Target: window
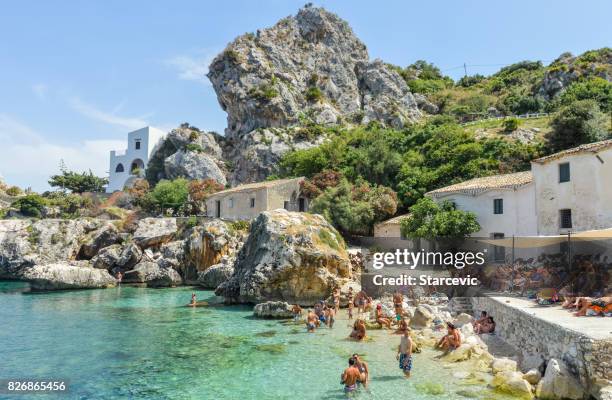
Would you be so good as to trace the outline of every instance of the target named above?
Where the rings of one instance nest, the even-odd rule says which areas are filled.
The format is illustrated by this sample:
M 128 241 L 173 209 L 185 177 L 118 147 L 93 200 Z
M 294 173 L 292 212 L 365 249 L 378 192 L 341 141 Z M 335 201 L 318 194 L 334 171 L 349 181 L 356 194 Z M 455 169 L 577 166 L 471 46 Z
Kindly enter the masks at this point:
M 124 167 L 120 162 L 116 167 L 115 172 L 118 173 L 123 173 L 124 171 Z
M 234 204 L 234 199 L 232 198 L 231 197 L 228 201 L 228 206 L 229 208 L 233 208 Z
M 494 199 L 494 214 L 503 214 L 503 199 Z
M 135 142 L 135 149 L 138 150 L 141 148 L 141 143 L 140 139 L 137 139 Z
M 288 201 L 284 201 L 284 208 L 285 210 L 289 210 L 289 208 L 290 202 Z
M 250 207 L 253 208 L 255 207 L 255 198 L 250 198 Z
M 560 227 L 564 229 L 567 229 L 572 228 L 572 218 L 571 209 L 564 209 L 560 210 Z
M 570 181 L 570 164 L 568 163 L 561 163 L 563 164 L 559 164 L 559 182 L 561 183 Z
M 222 201 L 219 200 L 215 201 L 215 216 L 218 218 L 222 217 L 221 216 L 221 202 Z
M 493 255 L 495 263 L 496 262 L 504 262 L 505 260 L 505 247 L 501 246 L 494 246 L 493 251 Z M 493 233 L 492 235 L 493 239 L 502 239 L 505 237 L 504 233 Z

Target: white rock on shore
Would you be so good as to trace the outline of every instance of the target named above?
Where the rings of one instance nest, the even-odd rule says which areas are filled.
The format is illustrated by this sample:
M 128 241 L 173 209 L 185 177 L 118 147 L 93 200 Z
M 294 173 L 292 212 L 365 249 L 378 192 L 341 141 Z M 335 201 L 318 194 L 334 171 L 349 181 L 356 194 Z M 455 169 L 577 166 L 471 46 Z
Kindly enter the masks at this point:
M 66 263 L 52 263 L 54 264 L 37 265 L 25 269 L 23 273 L 23 279 L 29 281 L 33 289 L 38 290 L 86 289 L 89 288 L 104 288 L 116 286 L 116 280 L 105 270 L 75 264 L 73 265 Z
M 584 398 L 584 392 L 580 384 L 574 376 L 573 377 L 564 363 L 553 358 L 548 362 L 544 376 L 537 385 L 536 392 L 537 397 L 543 399 L 563 399 L 578 400 Z

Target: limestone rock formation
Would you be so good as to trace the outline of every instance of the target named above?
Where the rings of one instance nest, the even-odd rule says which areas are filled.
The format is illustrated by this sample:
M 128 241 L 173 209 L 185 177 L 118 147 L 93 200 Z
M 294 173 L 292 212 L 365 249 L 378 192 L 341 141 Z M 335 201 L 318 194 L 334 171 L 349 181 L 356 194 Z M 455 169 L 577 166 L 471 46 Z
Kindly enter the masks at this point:
M 521 373 L 517 371 L 501 371 L 496 374 L 491 384 L 493 387 L 502 392 L 510 394 L 523 399 L 532 399 L 533 397 L 532 388 L 529 382 L 526 381 Z
M 93 268 L 87 266 L 63 262 L 61 263 L 56 263 L 37 265 L 25 268 L 21 275 L 22 279 L 30 282 L 32 289 L 39 290 L 52 290 L 75 289 L 98 288 L 104 288 L 111 287 L 116 285 L 116 281 L 106 270 Z
M 570 372 L 564 363 L 555 359 L 549 359 L 544 376 L 539 382 L 536 389 L 536 397 L 543 399 L 548 399 L 552 400 L 561 399 L 575 400 L 582 399 L 584 395 L 583 389 L 578 381 Z
M 130 283 L 144 283 L 151 287 L 169 287 L 179 285 L 182 283 L 182 278 L 175 269 L 160 267 L 157 263 L 149 261 L 142 261 L 135 266 L 132 270 L 126 272 L 123 278 L 123 282 Z
M 113 245 L 109 246 L 102 249 L 91 259 L 91 263 L 94 268 L 110 270 L 117 266 L 121 258 L 123 247 L 117 243 Z
M 414 314 L 410 321 L 410 325 L 415 328 L 422 328 L 429 327 L 432 323 L 434 316 L 430 311 L 430 310 L 422 305 L 420 305 L 415 309 Z
M 256 304 L 253 310 L 253 315 L 260 318 L 277 318 L 282 319 L 291 318 L 293 315 L 290 304 L 282 301 L 270 301 L 263 303 Z
M 77 257 L 82 260 L 87 260 L 93 258 L 98 252 L 101 249 L 119 242 L 120 240 L 119 234 L 116 227 L 110 223 L 106 223 L 91 233 L 86 237 L 79 240 L 83 242 L 79 250 Z
M 230 278 L 234 272 L 233 266 L 227 263 L 219 263 L 208 268 L 204 271 L 198 274 L 198 284 L 204 288 L 209 289 L 215 289 Z
M 175 218 L 144 218 L 138 222 L 137 228 L 134 234 L 134 242 L 144 249 L 149 247 L 158 246 L 164 243 L 171 241 L 177 233 L 177 223 Z
M 221 106 L 228 114 L 228 127 L 225 135 L 232 138 L 258 128 L 281 127 L 297 123 L 300 115 L 310 115 L 315 122 L 334 125 L 344 119 L 351 120 L 364 118 L 399 126 L 420 116 L 417 105 L 406 84 L 396 72 L 390 70 L 380 61 L 370 62 L 366 47 L 355 35 L 347 23 L 334 14 L 323 9 L 307 6 L 299 11 L 297 15 L 285 18 L 272 27 L 238 37 L 211 63 L 208 75 L 216 92 Z
M 193 228 L 186 236 L 184 275 L 185 279 L 189 281 L 199 281 L 199 273 L 205 271 L 212 266 L 222 262 L 232 266 L 238 251 L 243 244 L 244 239 L 239 231 L 232 229 L 228 223 L 220 220 L 211 220 Z
M 201 151 L 193 150 L 180 150 L 165 159 L 164 163 L 165 173 L 165 177 L 171 179 L 182 177 L 192 180 L 199 179 L 213 179 L 221 184 L 225 185 L 227 181 L 224 173 L 215 161 L 213 157 Z
M 224 296 L 227 303 L 257 303 L 265 301 L 284 301 L 306 305 L 312 305 L 317 301 L 327 297 L 334 287 L 341 287 L 354 279 L 344 242 L 339 234 L 322 216 L 278 210 L 262 212 L 252 223 L 248 239 L 240 251 L 234 267 L 235 271 L 231 278 L 217 288 L 216 294 Z

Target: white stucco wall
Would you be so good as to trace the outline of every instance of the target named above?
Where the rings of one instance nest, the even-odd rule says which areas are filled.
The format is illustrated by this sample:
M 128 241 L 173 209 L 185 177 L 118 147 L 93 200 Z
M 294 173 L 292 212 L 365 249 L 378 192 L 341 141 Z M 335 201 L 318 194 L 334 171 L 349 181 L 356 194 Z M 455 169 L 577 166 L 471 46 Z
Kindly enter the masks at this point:
M 612 148 L 596 154 L 590 153 L 582 153 L 568 156 L 541 164 L 533 161 L 532 168 L 535 183 L 536 205 L 538 212 L 538 235 L 549 235 L 566 233 L 567 229 L 560 229 L 560 209 L 571 209 L 572 219 L 572 226 L 571 231 L 575 232 L 579 231 L 608 228 L 612 227 Z M 559 183 L 559 164 L 570 163 L 570 181 Z
M 135 160 L 142 160 L 142 170 L 146 169 L 149 158 L 155 146 L 164 135 L 161 130 L 151 127 L 146 127 L 128 133 L 128 145 L 126 150 L 122 151 L 110 151 L 109 176 L 109 183 L 106 190 L 108 194 L 123 189 L 127 181 L 131 176 L 130 171 L 132 164 Z M 123 172 L 116 172 L 117 166 L 123 164 Z M 136 141 L 140 140 L 140 149 L 136 150 Z
M 481 230 L 471 237 L 489 237 L 494 233 L 503 233 L 506 237 L 535 235 L 537 230 L 533 183 L 516 189 L 500 190 L 490 190 L 475 196 L 456 193 L 434 198 L 437 202 L 448 200 L 455 202 L 458 209 L 476 213 Z M 503 199 L 503 214 L 494 214 L 494 199 Z

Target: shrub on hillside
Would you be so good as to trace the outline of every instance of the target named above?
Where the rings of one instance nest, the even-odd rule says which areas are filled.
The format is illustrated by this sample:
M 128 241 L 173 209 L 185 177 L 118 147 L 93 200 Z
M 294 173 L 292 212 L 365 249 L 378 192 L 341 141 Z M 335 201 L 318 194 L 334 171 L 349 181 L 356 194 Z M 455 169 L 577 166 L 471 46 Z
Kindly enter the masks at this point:
M 547 136 L 547 145 L 553 151 L 558 151 L 584 144 L 606 139 L 609 135 L 608 130 L 608 121 L 606 115 L 602 113 L 596 101 L 592 100 L 580 100 L 563 107 L 555 114 L 551 123 L 552 129 L 551 133 Z
M 10 195 L 11 196 L 17 196 L 23 193 L 23 192 L 19 187 L 15 186 L 12 186 L 7 189 L 6 190 L 6 194 Z
M 421 238 L 433 240 L 443 238 L 457 239 L 465 237 L 482 229 L 479 224 L 475 213 L 457 210 L 453 202 L 448 201 L 444 201 L 439 204 L 430 198 L 426 197 L 421 199 L 414 205 L 410 209 L 410 215 L 401 220 L 401 229 L 403 236 L 414 239 Z
M 74 193 L 93 192 L 104 192 L 106 183 L 108 185 L 108 179 L 96 176 L 91 171 L 78 173 L 79 172 L 70 171 L 63 169 L 59 175 L 53 175 L 48 182 L 51 187 L 57 187 L 63 190 L 69 190 Z
M 512 118 L 508 118 L 504 119 L 503 124 L 504 131 L 508 132 L 512 132 L 516 130 L 519 126 L 521 122 L 518 118 L 516 118 L 510 117 Z
M 171 208 L 175 215 L 182 210 L 188 199 L 189 192 L 188 187 L 188 181 L 182 177 L 171 181 L 167 180 L 161 180 L 148 195 L 153 204 L 154 204 L 163 212 Z
M 44 208 L 47 204 L 47 201 L 41 196 L 37 194 L 30 194 L 20 198 L 11 205 L 20 211 L 23 215 L 38 218 L 42 217 L 42 212 Z

